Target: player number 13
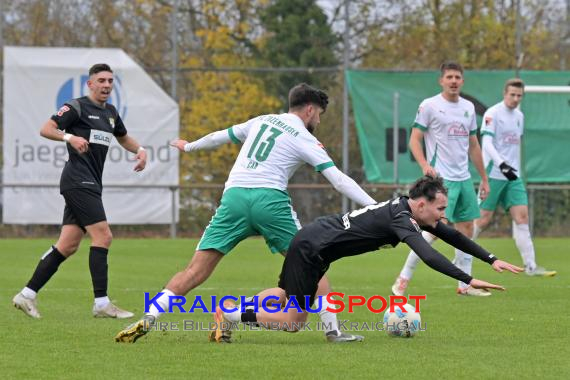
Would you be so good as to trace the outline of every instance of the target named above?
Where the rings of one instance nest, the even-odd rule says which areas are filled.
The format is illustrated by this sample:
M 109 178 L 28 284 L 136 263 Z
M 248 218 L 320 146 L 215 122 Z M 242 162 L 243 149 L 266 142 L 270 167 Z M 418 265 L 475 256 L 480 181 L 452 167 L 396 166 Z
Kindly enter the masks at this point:
M 253 143 L 248 153 L 247 157 L 250 158 L 255 154 L 255 159 L 259 162 L 265 161 L 268 157 L 275 144 L 275 140 L 278 136 L 282 134 L 283 132 L 273 127 L 269 130 L 270 134 L 260 143 L 262 137 L 266 131 L 269 126 L 268 124 L 262 124 L 259 132 L 255 138 Z

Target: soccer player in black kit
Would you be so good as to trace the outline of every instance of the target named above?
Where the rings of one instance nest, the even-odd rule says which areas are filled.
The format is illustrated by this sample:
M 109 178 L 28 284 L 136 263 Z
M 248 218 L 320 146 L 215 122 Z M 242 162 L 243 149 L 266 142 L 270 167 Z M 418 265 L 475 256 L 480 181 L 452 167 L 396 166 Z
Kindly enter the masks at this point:
M 103 168 L 109 146 L 114 136 L 122 147 L 128 151 L 134 153 L 137 161 L 134 171 L 142 171 L 146 164 L 146 151 L 129 135 L 115 107 L 107 102 L 113 89 L 114 74 L 108 64 L 95 64 L 90 68 L 88 81 L 89 95 L 71 100 L 63 105 L 42 127 L 40 133 L 45 138 L 66 143 L 69 156 L 60 179 L 60 192 L 65 200 L 65 206 L 61 231 L 58 241 L 43 254 L 29 282 L 13 299 L 13 305 L 32 318 L 40 318 L 36 298 L 38 292 L 56 272 L 63 261 L 76 252 L 85 233 L 89 234 L 92 239 L 89 256 L 89 265 L 95 297 L 93 311 L 94 317 L 130 318 L 134 314 L 119 308 L 110 302 L 107 294 L 108 280 L 108 271 L 107 258 L 112 236 L 107 220 L 101 197 Z
M 431 233 L 447 243 L 488 263 L 498 272 L 505 270 L 517 273 L 524 269 L 502 261 L 456 230 L 442 222 L 447 204 L 447 191 L 440 177 L 423 176 L 414 183 L 409 192 L 409 197 L 403 196 L 344 214 L 321 217 L 301 229 L 296 235 L 291 243 L 282 268 L 278 288 L 268 289 L 259 294 L 260 305 L 264 298 L 268 296 L 280 297 L 278 302 L 283 303 L 289 297 L 294 296 L 303 312 L 299 313 L 293 308 L 289 308 L 287 312 L 279 311 L 271 313 L 260 308 L 258 314 L 250 310 L 227 313 L 218 308 L 214 316 L 218 328 L 216 332 L 218 342 L 229 342 L 231 331 L 224 329 L 234 323 L 260 323 L 264 326 L 290 328 L 306 321 L 307 317 L 306 307 L 313 305 L 318 282 L 333 262 L 344 257 L 357 255 L 386 247 L 394 247 L 401 242 L 406 243 L 432 269 L 466 283 L 476 288 L 505 290 L 502 286 L 475 279 L 458 268 L 428 244 L 421 235 L 422 229 Z M 305 295 L 310 296 L 309 305 L 305 301 Z

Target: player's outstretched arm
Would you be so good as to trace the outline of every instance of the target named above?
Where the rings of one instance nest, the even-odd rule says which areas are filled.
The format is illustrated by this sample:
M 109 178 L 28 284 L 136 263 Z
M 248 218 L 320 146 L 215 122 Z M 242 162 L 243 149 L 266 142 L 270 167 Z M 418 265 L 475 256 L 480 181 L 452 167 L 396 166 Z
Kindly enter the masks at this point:
M 147 156 L 146 152 L 142 146 L 133 138 L 128 135 L 117 137 L 117 140 L 122 147 L 128 151 L 135 154 L 135 159 L 138 161 L 133 170 L 137 172 L 144 170 L 146 166 Z
M 454 265 L 444 256 L 434 249 L 419 234 L 416 236 L 411 236 L 406 239 L 406 242 L 419 257 L 429 266 L 434 270 L 468 284 L 475 288 L 484 289 L 506 290 L 503 286 L 486 282 L 481 280 L 475 279 L 458 268 Z M 500 260 L 496 260 L 495 262 L 500 262 Z
M 425 227 L 424 229 L 429 232 L 440 238 L 447 243 L 475 257 L 492 265 L 494 270 L 501 272 L 507 270 L 513 273 L 519 273 L 523 271 L 523 269 L 507 262 L 500 260 L 492 254 L 457 230 L 441 222 L 438 222 L 435 228 Z
M 335 166 L 332 166 L 322 171 L 323 176 L 331 183 L 336 190 L 361 206 L 368 206 L 377 203 L 374 199 L 367 194 L 354 180 L 342 172 Z
M 187 140 L 177 139 L 171 141 L 170 145 L 176 148 L 182 152 L 190 152 L 196 150 L 209 149 L 213 149 L 223 144 L 228 143 L 232 141 L 228 130 L 222 130 L 220 131 L 213 132 L 195 141 L 191 142 L 185 141 Z
M 422 261 L 431 268 L 443 274 L 468 284 L 472 281 L 472 277 L 454 265 L 444 256 L 427 243 L 420 233 L 416 233 L 405 238 L 404 242 L 415 252 Z

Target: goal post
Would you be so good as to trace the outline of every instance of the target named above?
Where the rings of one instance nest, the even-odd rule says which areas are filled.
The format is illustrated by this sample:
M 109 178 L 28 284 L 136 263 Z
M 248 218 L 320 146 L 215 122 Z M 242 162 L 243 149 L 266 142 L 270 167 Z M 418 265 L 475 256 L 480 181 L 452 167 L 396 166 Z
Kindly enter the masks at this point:
M 570 86 L 553 86 L 547 85 L 525 85 L 525 93 L 570 93 Z

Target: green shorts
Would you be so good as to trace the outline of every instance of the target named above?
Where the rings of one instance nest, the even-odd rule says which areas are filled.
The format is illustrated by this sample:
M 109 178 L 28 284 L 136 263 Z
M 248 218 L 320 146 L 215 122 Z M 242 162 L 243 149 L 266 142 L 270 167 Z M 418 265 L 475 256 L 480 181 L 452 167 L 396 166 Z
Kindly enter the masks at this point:
M 301 227 L 296 214 L 292 208 L 290 198 L 287 192 L 275 189 L 265 188 L 228 188 L 222 196 L 220 205 L 209 224 L 206 228 L 196 250 L 216 249 L 225 255 L 233 249 L 240 242 L 250 236 L 259 235 L 263 236 L 272 253 L 286 252 L 293 237 Z
M 484 210 L 495 211 L 499 203 L 507 212 L 512 206 L 521 205 L 528 205 L 528 199 L 526 190 L 522 181 L 519 177 L 516 181 L 501 180 L 489 178 L 490 192 L 487 198 L 481 201 L 479 207 Z
M 463 181 L 450 181 L 444 179 L 444 183 L 448 190 L 448 206 L 446 209 L 446 217 L 450 223 L 472 221 L 480 217 L 479 207 L 478 206 L 477 197 L 472 179 L 470 178 Z

